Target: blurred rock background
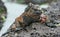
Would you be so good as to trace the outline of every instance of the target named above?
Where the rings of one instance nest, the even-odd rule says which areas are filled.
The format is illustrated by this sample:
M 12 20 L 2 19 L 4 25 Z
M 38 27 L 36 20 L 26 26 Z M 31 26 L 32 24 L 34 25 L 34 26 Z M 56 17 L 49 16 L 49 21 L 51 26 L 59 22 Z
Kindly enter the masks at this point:
M 2 28 L 3 24 L 4 23 L 6 18 L 7 18 L 7 10 L 3 2 L 0 0 L 0 30 Z
M 24 3 L 25 4 L 26 3 L 27 4 L 31 2 L 35 4 L 40 4 L 47 3 L 51 3 L 53 1 L 58 1 L 56 0 L 7 0 L 10 2 L 20 3 Z

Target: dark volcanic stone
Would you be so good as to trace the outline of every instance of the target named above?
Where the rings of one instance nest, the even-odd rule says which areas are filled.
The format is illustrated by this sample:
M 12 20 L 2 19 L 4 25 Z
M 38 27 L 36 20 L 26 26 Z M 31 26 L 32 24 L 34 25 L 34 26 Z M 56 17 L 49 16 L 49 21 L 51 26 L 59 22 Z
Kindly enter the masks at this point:
M 48 3 L 52 1 L 53 0 L 25 0 L 25 4 L 26 2 L 27 4 L 31 2 L 31 3 L 36 4 Z
M 0 0 L 0 5 L 1 7 L 4 3 Z
M 48 26 L 38 23 L 33 23 L 32 26 L 32 28 L 35 24 L 36 26 L 34 27 L 38 29 L 36 30 L 32 30 L 29 32 L 30 31 L 27 32 L 23 31 L 15 32 L 13 31 L 6 34 L 1 37 L 9 37 L 7 36 L 14 37 L 59 37 L 60 35 L 60 29 L 59 31 L 60 26 L 59 28 L 49 28 Z M 57 31 L 57 29 L 58 29 L 58 30 Z

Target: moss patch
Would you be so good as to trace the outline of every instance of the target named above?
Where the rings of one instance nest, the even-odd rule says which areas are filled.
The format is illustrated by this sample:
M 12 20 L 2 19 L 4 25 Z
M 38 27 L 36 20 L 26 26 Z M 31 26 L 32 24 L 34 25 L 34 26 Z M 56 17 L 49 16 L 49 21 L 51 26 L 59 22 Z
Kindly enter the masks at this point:
M 0 7 L 0 14 L 4 12 L 4 8 L 2 7 Z
M 17 0 L 17 3 L 23 3 L 25 1 L 23 0 Z

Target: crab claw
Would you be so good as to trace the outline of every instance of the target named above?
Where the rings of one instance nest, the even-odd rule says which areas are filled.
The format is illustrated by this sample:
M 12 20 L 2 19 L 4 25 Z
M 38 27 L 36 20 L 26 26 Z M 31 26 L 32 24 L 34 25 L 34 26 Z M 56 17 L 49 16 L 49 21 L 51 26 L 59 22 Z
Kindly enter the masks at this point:
M 39 19 L 41 23 L 45 23 L 47 19 L 47 16 L 43 14 L 41 14 L 40 17 L 40 19 Z

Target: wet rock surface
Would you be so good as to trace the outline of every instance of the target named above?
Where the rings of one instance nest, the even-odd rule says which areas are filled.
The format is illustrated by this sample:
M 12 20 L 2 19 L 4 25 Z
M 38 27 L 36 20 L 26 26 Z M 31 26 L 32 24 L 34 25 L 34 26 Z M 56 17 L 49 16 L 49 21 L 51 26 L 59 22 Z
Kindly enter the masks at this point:
M 33 23 L 31 27 L 27 27 L 27 28 L 29 31 L 28 32 L 21 30 L 12 31 L 7 33 L 2 36 L 3 37 L 60 37 L 60 27 L 55 28 L 51 28 L 47 26 L 44 24 L 37 23 Z
M 3 25 L 2 25 L 7 17 L 7 10 L 3 2 L 0 0 L 0 29 L 1 29 Z

